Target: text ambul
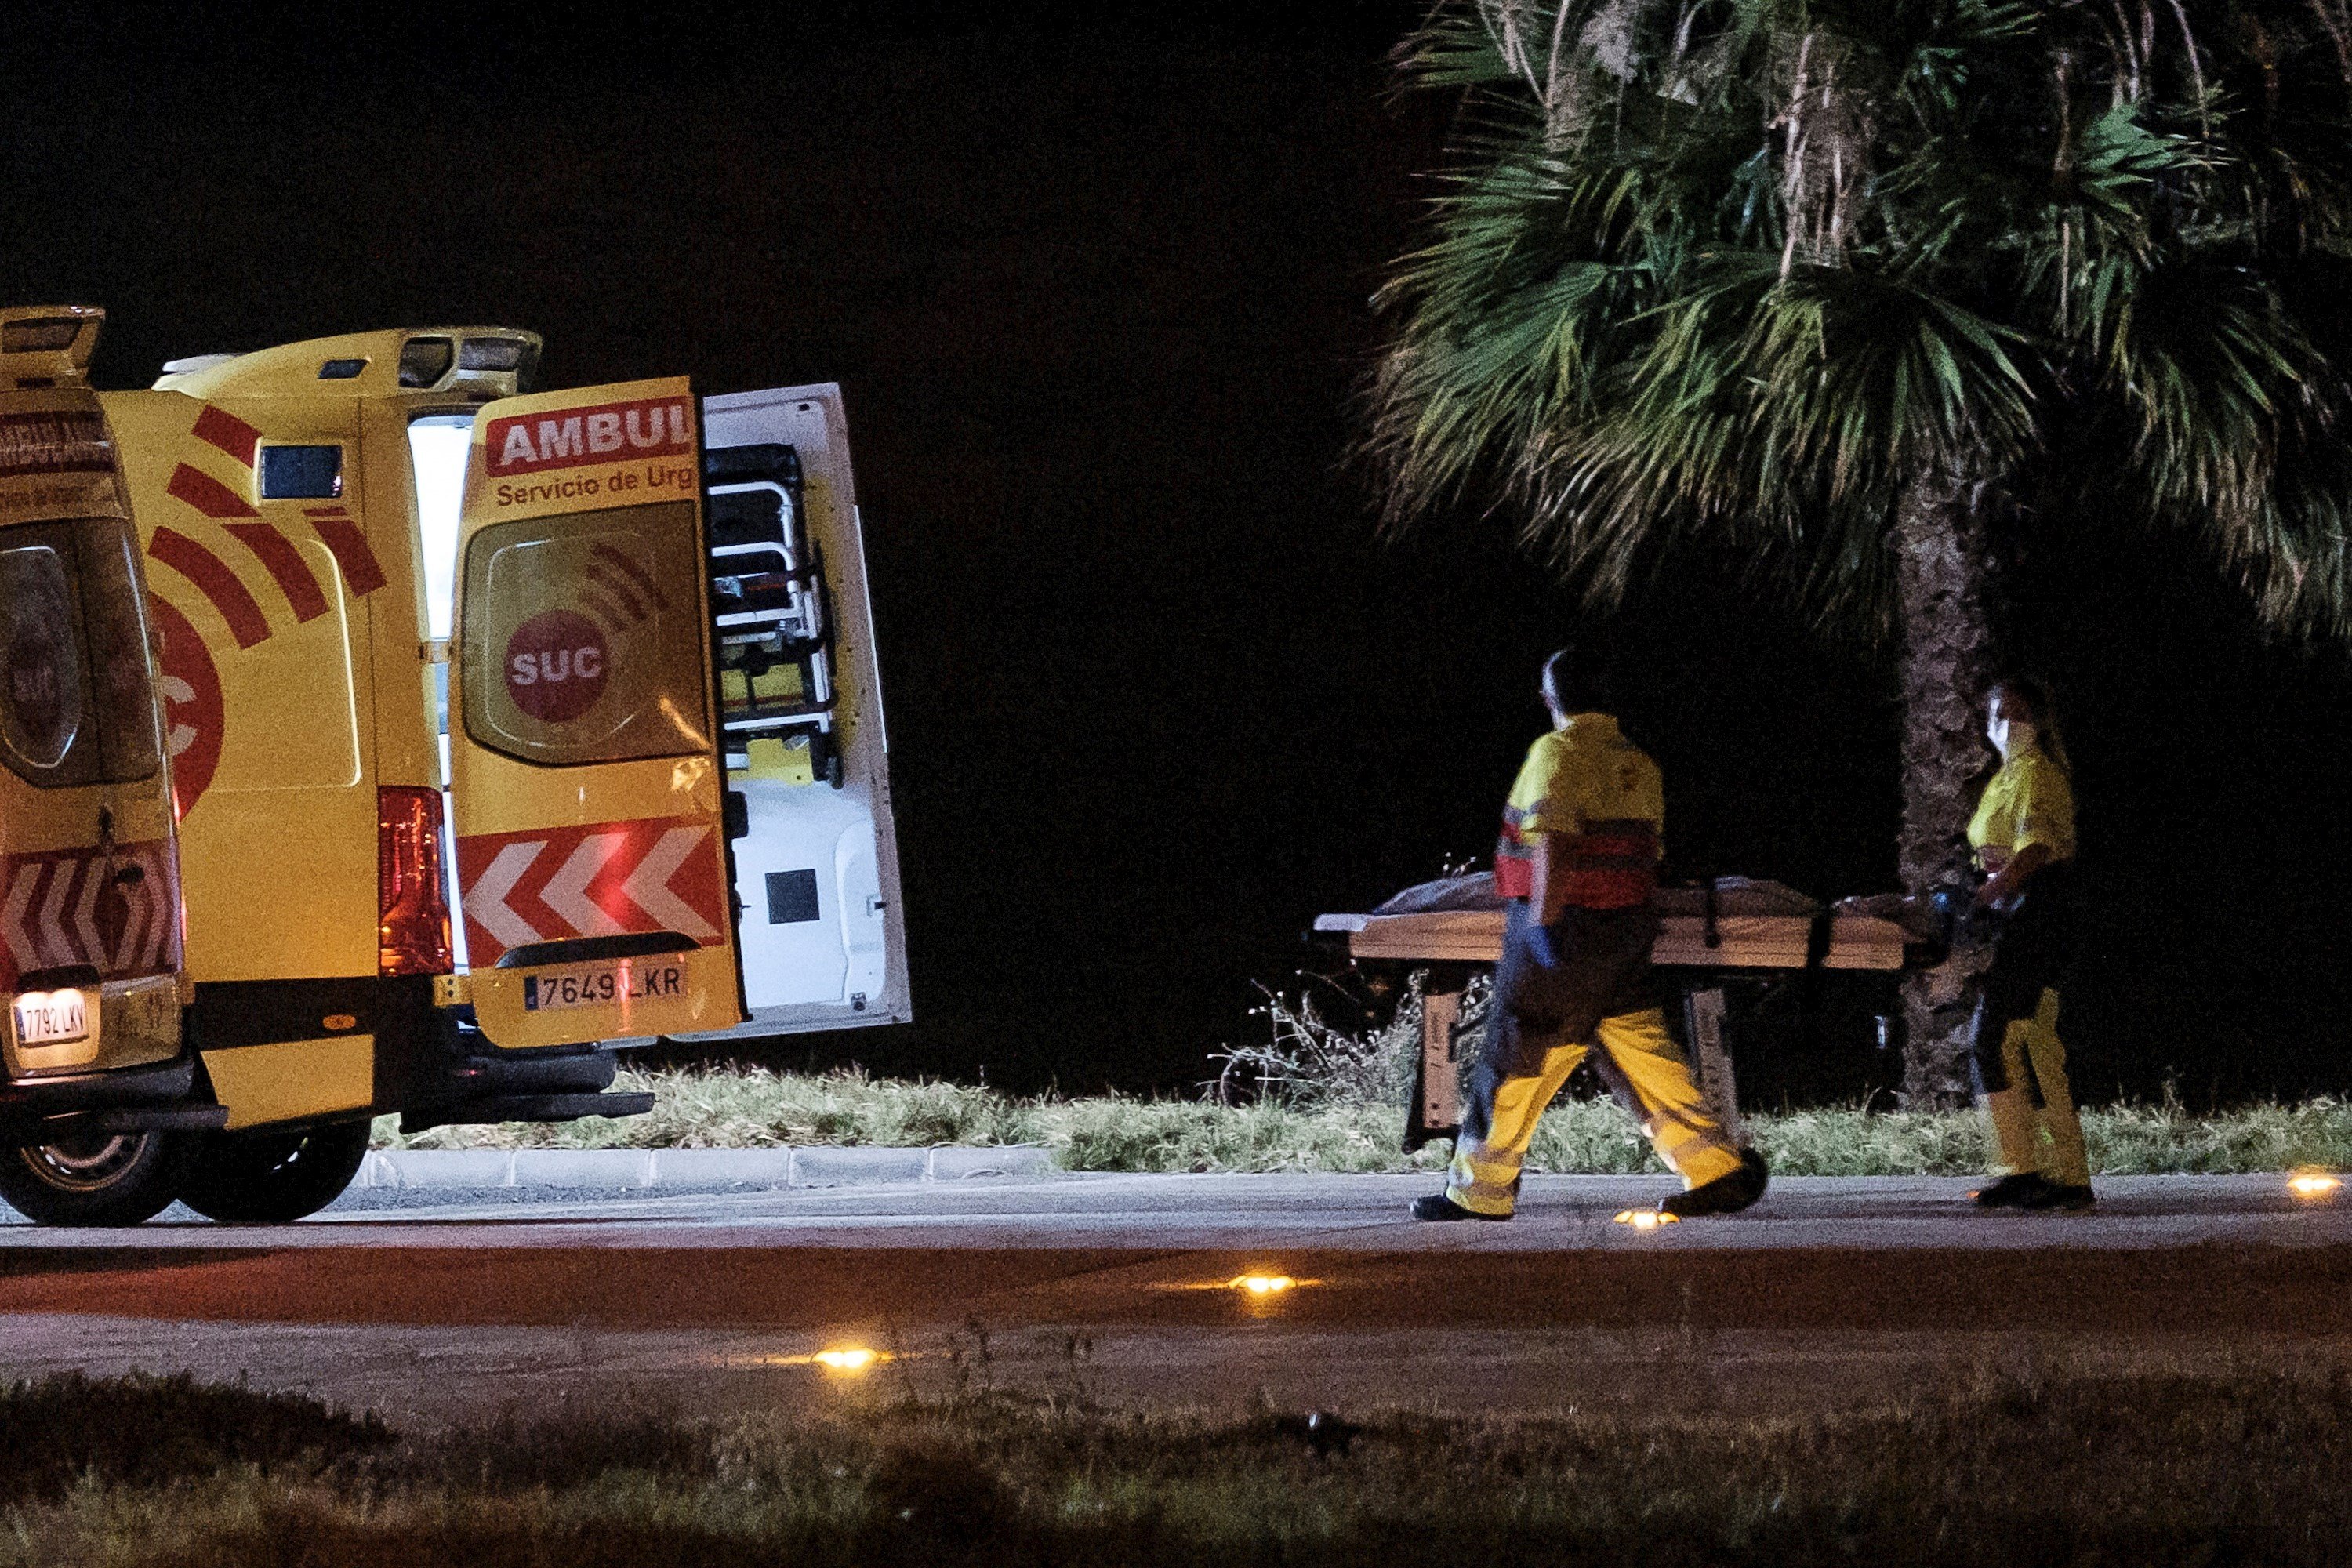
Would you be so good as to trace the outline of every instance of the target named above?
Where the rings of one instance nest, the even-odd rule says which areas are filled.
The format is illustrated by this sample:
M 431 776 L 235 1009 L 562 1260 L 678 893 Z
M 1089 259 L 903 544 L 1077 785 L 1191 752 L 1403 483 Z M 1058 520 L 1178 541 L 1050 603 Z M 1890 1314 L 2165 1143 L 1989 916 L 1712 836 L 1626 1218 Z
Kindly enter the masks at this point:
M 695 428 L 688 402 L 677 397 L 619 403 L 539 415 L 509 416 L 490 421 L 485 437 L 488 469 L 493 478 L 634 458 L 692 452 Z

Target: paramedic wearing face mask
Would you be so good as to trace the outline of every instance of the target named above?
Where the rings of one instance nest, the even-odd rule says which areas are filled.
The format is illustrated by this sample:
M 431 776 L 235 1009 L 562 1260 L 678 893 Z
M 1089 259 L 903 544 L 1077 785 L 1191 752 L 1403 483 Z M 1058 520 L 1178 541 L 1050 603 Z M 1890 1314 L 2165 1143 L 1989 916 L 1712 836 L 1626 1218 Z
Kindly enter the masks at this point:
M 1974 895 L 1980 918 L 1997 921 L 1993 959 L 1976 1018 L 1971 1062 L 1993 1133 L 1997 1179 L 1975 1195 L 1986 1208 L 2085 1210 L 2094 1201 L 2079 1120 L 2070 1093 L 2057 1026 L 2063 973 L 2072 948 L 2074 816 L 2069 770 L 2051 693 L 2040 681 L 2011 676 L 1988 692 L 1988 738 L 2001 760 L 1967 829 L 1978 865 L 1988 875 Z
M 1663 819 L 1663 780 L 1653 760 L 1624 739 L 1616 719 L 1597 710 L 1606 700 L 1596 673 L 1562 651 L 1543 667 L 1542 693 L 1554 727 L 1532 745 L 1510 795 L 1496 859 L 1496 889 L 1507 900 L 1505 950 L 1496 975 L 1486 1050 L 1473 1072 L 1445 1192 L 1416 1200 L 1411 1213 L 1423 1221 L 1507 1220 L 1514 1212 L 1523 1163 L 1540 1116 L 1575 1068 L 1597 1043 L 1607 1072 L 1628 1091 L 1661 1158 L 1686 1187 L 1658 1205 L 1679 1217 L 1735 1212 L 1754 1203 L 1766 1189 L 1767 1168 L 1755 1152 L 1739 1150 L 1706 1110 L 1679 1048 L 1669 1037 L 1651 981 L 1651 949 L 1658 929 L 1654 900 Z

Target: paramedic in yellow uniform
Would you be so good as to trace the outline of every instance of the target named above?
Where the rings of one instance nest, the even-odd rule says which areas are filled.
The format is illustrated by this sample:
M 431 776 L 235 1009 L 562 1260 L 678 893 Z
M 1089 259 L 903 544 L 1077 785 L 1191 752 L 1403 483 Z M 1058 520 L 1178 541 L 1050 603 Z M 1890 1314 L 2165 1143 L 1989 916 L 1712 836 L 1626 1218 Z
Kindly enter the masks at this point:
M 1988 693 L 1988 739 L 2002 759 L 1967 829 L 1978 867 L 1987 875 L 1975 894 L 1979 918 L 1996 922 L 1994 955 L 1976 1016 L 1971 1066 L 1991 1127 L 1998 1178 L 1975 1195 L 1981 1207 L 2080 1210 L 2095 1203 L 2079 1119 L 2070 1093 L 2057 1026 L 2063 974 L 2073 946 L 2075 830 L 2071 779 L 2051 693 L 2039 680 L 2011 676 L 1994 685 Z
M 1635 1104 L 1659 1156 L 1685 1184 L 1659 1207 L 1680 1217 L 1736 1212 L 1762 1195 L 1768 1174 L 1760 1156 L 1737 1148 L 1706 1110 L 1680 1049 L 1668 1035 L 1651 980 L 1651 950 L 1658 927 L 1654 898 L 1664 817 L 1662 776 L 1652 760 L 1624 738 L 1615 719 L 1597 709 L 1603 696 L 1592 673 L 1564 651 L 1545 665 L 1542 691 L 1555 728 L 1533 744 L 1508 800 L 1496 865 L 1496 889 L 1507 900 L 1505 950 L 1496 973 L 1486 1050 L 1473 1073 L 1445 1193 L 1417 1199 L 1411 1212 L 1421 1220 L 1507 1219 L 1514 1211 L 1524 1159 L 1542 1112 L 1594 1043 Z

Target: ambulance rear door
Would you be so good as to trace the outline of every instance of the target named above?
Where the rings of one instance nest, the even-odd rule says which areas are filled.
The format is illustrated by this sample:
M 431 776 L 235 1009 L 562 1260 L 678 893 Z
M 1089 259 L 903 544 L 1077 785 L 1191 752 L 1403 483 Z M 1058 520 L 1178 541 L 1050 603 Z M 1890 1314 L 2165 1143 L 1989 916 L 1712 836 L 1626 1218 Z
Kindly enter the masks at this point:
M 909 1021 L 912 1016 L 881 696 L 857 506 L 840 388 L 830 384 L 713 396 L 704 401 L 706 501 L 712 536 L 712 601 L 719 664 L 721 726 L 730 787 L 742 801 L 734 851 L 740 933 L 751 1020 L 733 1034 L 761 1036 Z
M 526 395 L 488 403 L 475 415 L 458 544 L 450 691 L 450 786 L 470 1000 L 491 1044 L 512 1049 L 727 1028 L 745 1016 L 729 887 L 724 772 L 719 749 L 696 400 L 683 377 Z
M 103 318 L 94 308 L 0 311 L 0 994 L 8 999 L 0 1031 L 7 1078 L 20 1081 L 166 1061 L 180 1054 L 183 980 L 175 827 L 141 563 L 111 432 L 82 375 Z

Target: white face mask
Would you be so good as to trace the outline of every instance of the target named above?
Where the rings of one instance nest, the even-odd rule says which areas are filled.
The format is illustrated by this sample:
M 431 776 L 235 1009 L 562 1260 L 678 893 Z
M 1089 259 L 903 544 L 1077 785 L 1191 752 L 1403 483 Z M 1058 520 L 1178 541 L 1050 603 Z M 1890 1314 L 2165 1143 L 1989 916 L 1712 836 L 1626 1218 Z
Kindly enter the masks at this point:
M 2004 763 L 2034 747 L 2037 732 L 2036 726 L 2031 721 L 2002 719 L 1988 721 L 1987 737 Z

